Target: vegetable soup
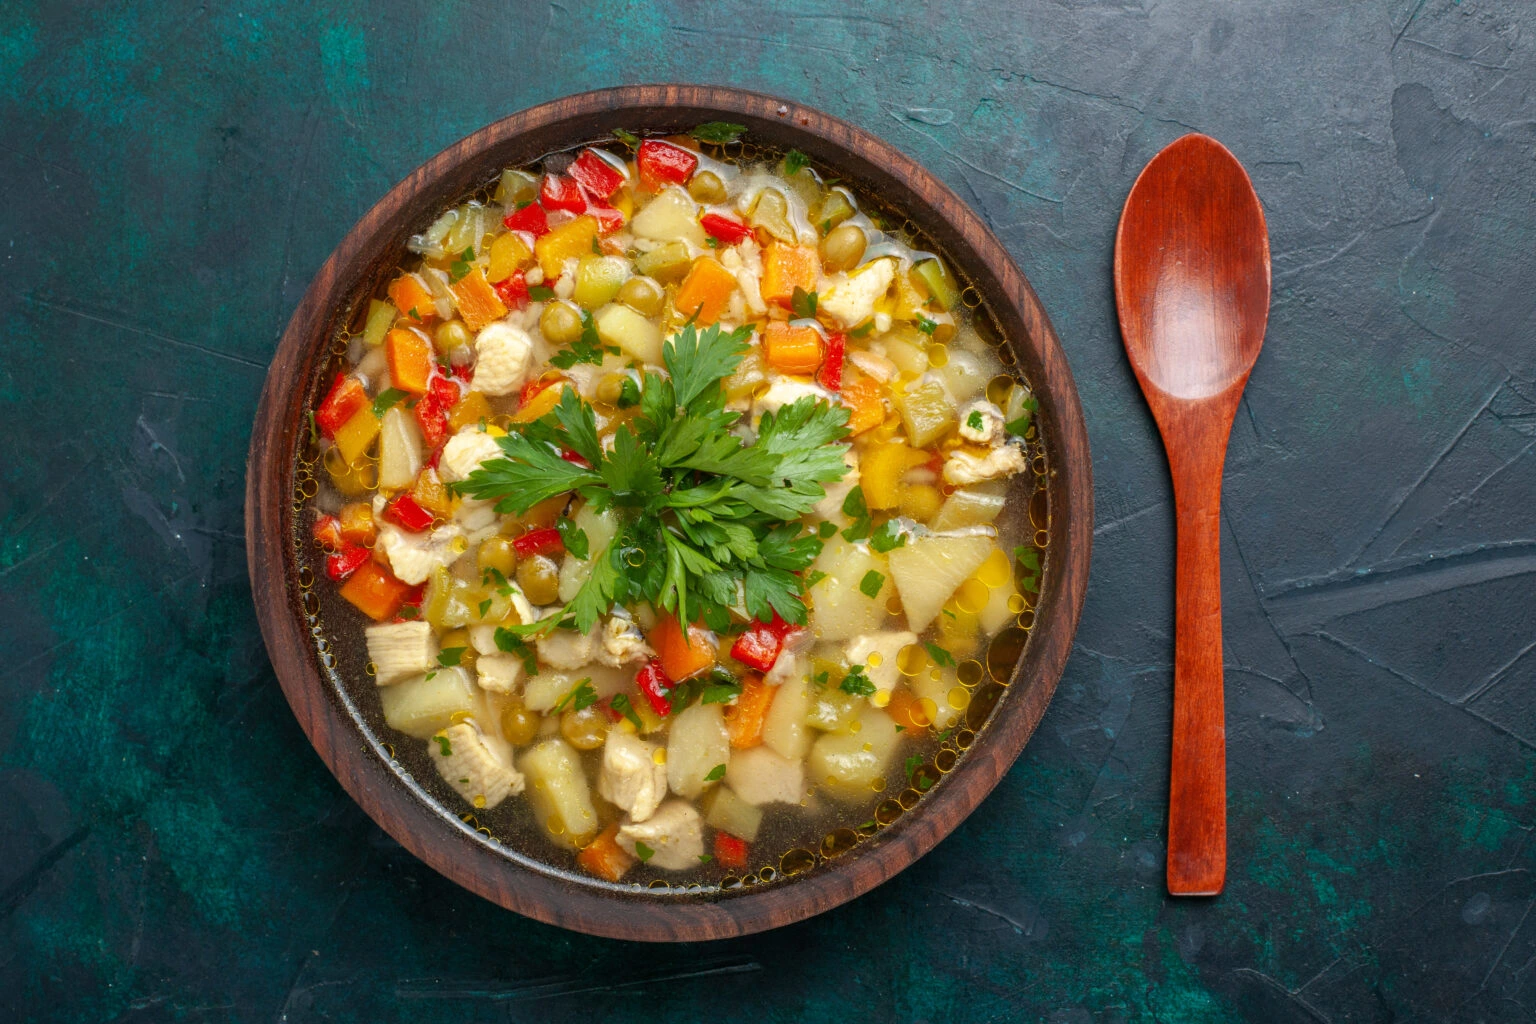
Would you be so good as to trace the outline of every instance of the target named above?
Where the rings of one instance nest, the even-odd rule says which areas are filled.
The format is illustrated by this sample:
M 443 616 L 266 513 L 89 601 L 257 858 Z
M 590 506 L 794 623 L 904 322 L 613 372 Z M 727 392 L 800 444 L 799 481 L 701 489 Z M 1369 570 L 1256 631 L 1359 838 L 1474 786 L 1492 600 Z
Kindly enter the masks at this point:
M 341 365 L 311 415 L 316 488 L 306 515 L 348 633 L 366 647 L 371 686 L 355 696 L 378 707 L 399 762 L 467 821 L 526 854 L 621 885 L 732 887 L 798 873 L 852 848 L 917 804 L 969 746 L 1021 654 L 1039 585 L 1046 510 L 1045 465 L 1030 393 L 972 290 L 910 230 L 797 153 L 761 154 L 738 142 L 741 126 L 712 122 L 683 137 L 630 135 L 512 170 L 426 227 L 339 347 Z

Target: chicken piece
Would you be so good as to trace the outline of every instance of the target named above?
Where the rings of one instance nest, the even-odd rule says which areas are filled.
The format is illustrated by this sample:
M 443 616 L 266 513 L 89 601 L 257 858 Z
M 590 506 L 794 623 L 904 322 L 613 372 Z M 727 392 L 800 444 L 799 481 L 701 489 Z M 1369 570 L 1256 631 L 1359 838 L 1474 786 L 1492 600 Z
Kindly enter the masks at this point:
M 844 453 L 844 461 L 850 471 L 838 481 L 822 484 L 826 494 L 813 508 L 814 513 L 821 518 L 830 521 L 841 521 L 843 503 L 852 489 L 860 483 L 860 473 L 858 465 L 858 457 L 852 446 L 848 446 Z
M 1027 465 L 1027 460 L 1021 447 L 1011 443 L 1006 443 L 993 448 L 987 454 L 974 454 L 962 448 L 953 450 L 944 464 L 942 474 L 945 481 L 957 487 L 1012 475 L 1022 471 Z
M 974 443 L 986 445 L 997 443 L 1004 435 L 1004 417 L 1000 408 L 992 402 L 981 399 L 972 402 L 962 408 L 959 414 L 959 433 L 961 437 Z
M 446 484 L 464 480 L 485 461 L 502 458 L 504 454 L 493 436 L 483 431 L 477 426 L 468 426 L 457 432 L 445 443 L 438 465 L 439 478 Z
M 898 370 L 895 364 L 886 357 L 864 349 L 852 349 L 846 352 L 846 359 L 867 376 L 881 383 L 887 383 L 896 377 Z
M 593 630 L 585 635 L 569 630 L 557 629 L 537 641 L 537 649 L 539 660 L 556 671 L 570 671 L 582 668 L 593 661 L 600 644 L 599 635 L 600 627 L 594 626 Z
M 765 745 L 733 752 L 727 768 L 726 781 L 730 789 L 744 801 L 754 806 L 772 803 L 800 804 L 805 795 L 805 773 L 803 760 L 785 758 Z
M 666 870 L 684 870 L 696 867 L 703 852 L 703 821 L 697 809 L 688 800 L 672 799 L 664 803 L 644 821 L 628 821 L 620 826 L 616 840 L 619 846 L 631 855 L 640 856 L 636 844 L 641 843 L 652 852 L 649 857 L 640 858 L 649 866 Z
M 805 659 L 801 654 L 792 652 L 786 649 L 782 651 L 770 669 L 763 677 L 764 683 L 770 686 L 779 686 L 789 682 L 803 679 L 808 673 L 809 669 Z
M 499 396 L 510 394 L 518 390 L 526 379 L 532 360 L 533 343 L 527 332 L 504 321 L 497 321 L 481 329 L 475 340 L 476 357 L 474 371 L 474 388 L 488 395 Z
M 455 724 L 436 734 L 428 742 L 428 751 L 440 774 L 450 786 L 477 809 L 488 810 L 497 806 L 508 796 L 520 794 L 525 786 L 524 776 L 493 753 L 474 724 L 466 721 Z
M 866 677 L 873 683 L 877 692 L 890 693 L 895 687 L 899 679 L 898 654 L 905 646 L 917 643 L 918 635 L 909 631 L 898 632 L 887 632 L 856 636 L 846 646 L 846 658 L 850 665 L 864 665 Z
M 837 399 L 833 394 L 816 385 L 789 378 L 780 378 L 773 381 L 765 392 L 754 400 L 752 408 L 754 428 L 765 412 L 776 412 L 784 406 L 808 396 L 821 399 L 833 404 Z
M 876 303 L 886 294 L 895 277 L 895 259 L 888 257 L 873 260 L 848 275 L 846 279 L 838 281 L 825 291 L 818 304 L 818 312 L 823 312 L 838 320 L 846 328 L 854 327 L 873 316 Z
M 520 691 L 525 669 L 521 659 L 513 655 L 497 653 L 489 655 L 482 655 L 476 659 L 477 680 L 480 687 L 486 691 L 503 694 L 515 694 Z
M 643 822 L 653 814 L 667 793 L 668 784 L 666 766 L 656 762 L 657 746 L 617 729 L 610 729 L 606 739 L 597 784 L 598 795 L 627 813 L 633 822 Z
M 601 644 L 595 652 L 596 659 L 606 665 L 617 668 L 632 662 L 646 660 L 654 656 L 654 652 L 646 643 L 644 637 L 637 624 L 629 618 L 616 615 L 606 620 L 601 627 Z
M 375 668 L 375 680 L 378 686 L 387 686 L 400 682 L 408 677 L 424 673 L 436 667 L 439 649 L 436 637 L 431 626 L 422 620 L 396 623 L 381 623 L 365 627 L 365 637 L 369 657 Z
M 428 532 L 407 532 L 387 522 L 379 525 L 375 549 L 385 555 L 395 576 L 404 582 L 412 585 L 424 583 L 434 568 L 451 564 L 462 554 L 466 546 L 464 530 L 458 525 L 450 523 Z

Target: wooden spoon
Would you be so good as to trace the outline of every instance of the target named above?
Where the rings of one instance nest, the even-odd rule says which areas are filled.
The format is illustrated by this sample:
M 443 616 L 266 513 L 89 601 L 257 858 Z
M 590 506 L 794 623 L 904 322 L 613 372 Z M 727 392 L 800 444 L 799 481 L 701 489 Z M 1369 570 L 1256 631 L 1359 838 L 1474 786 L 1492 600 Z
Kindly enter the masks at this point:
M 1129 194 L 1118 228 L 1115 251 L 1115 289 L 1124 347 L 1163 437 L 1172 476 L 1177 518 L 1176 617 L 1173 724 L 1167 862 L 1167 887 L 1173 895 L 1215 895 L 1224 887 L 1226 855 L 1225 747 L 1220 566 L 1220 497 L 1226 445 L 1240 397 L 1263 341 L 1270 297 L 1270 260 L 1266 226 L 1260 203 L 1242 166 L 1226 148 L 1206 135 L 1190 134 L 1170 144 L 1145 167 Z

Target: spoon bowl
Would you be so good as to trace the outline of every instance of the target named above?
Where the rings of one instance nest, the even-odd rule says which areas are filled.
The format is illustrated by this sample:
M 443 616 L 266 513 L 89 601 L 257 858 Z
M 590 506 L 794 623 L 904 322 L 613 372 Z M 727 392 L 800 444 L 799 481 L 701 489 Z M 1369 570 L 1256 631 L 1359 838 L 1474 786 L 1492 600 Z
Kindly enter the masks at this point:
M 1220 593 L 1220 492 L 1226 445 L 1241 394 L 1263 343 L 1270 296 L 1269 245 L 1261 204 L 1242 165 L 1224 146 L 1207 136 L 1192 134 L 1176 140 L 1150 161 L 1133 186 L 1122 213 L 1114 249 L 1116 298 L 1125 349 L 1164 441 L 1173 480 L 1177 523 L 1176 612 L 1173 737 L 1170 782 L 1167 881 L 1174 895 L 1214 895 L 1223 889 L 1226 862 L 1224 698 Z

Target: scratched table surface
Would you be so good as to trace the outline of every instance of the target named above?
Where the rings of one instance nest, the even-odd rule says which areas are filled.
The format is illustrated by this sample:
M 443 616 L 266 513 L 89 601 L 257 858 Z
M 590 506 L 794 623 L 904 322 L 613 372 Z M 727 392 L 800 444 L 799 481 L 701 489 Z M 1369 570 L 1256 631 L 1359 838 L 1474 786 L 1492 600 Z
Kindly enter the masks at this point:
M 0 1016 L 7 1020 L 570 1021 L 998 1021 L 1516 1021 L 1536 1016 L 1536 752 L 1536 6 L 1478 0 L 969 3 L 764 8 L 755 2 L 464 6 L 389 0 L 351 9 L 253 0 L 240 9 L 175 0 L 134 5 L 7 3 L 0 11 L 0 224 L 4 224 L 0 400 Z M 586 937 L 523 920 L 455 887 L 410 857 L 352 804 L 306 743 L 275 682 L 252 613 L 242 537 L 244 458 L 264 367 L 309 278 L 358 215 L 410 169 L 468 131 L 529 104 L 600 85 L 667 80 L 731 83 L 809 102 L 869 129 L 934 169 L 987 219 L 1042 295 L 1076 374 L 1091 436 L 1098 508 L 1092 578 L 1074 653 L 1039 732 L 994 794 L 936 850 L 892 882 L 823 917 L 759 937 L 694 946 L 648 947 Z M 1190 129 L 1215 134 L 1249 167 L 1272 232 L 1274 295 L 1269 331 L 1232 436 L 1226 476 L 1223 545 L 1231 848 L 1227 892 L 1215 900 L 1169 900 L 1162 886 L 1170 708 L 1173 537 L 1166 463 L 1117 336 L 1110 277 L 1113 230 L 1133 177 L 1159 148 Z

